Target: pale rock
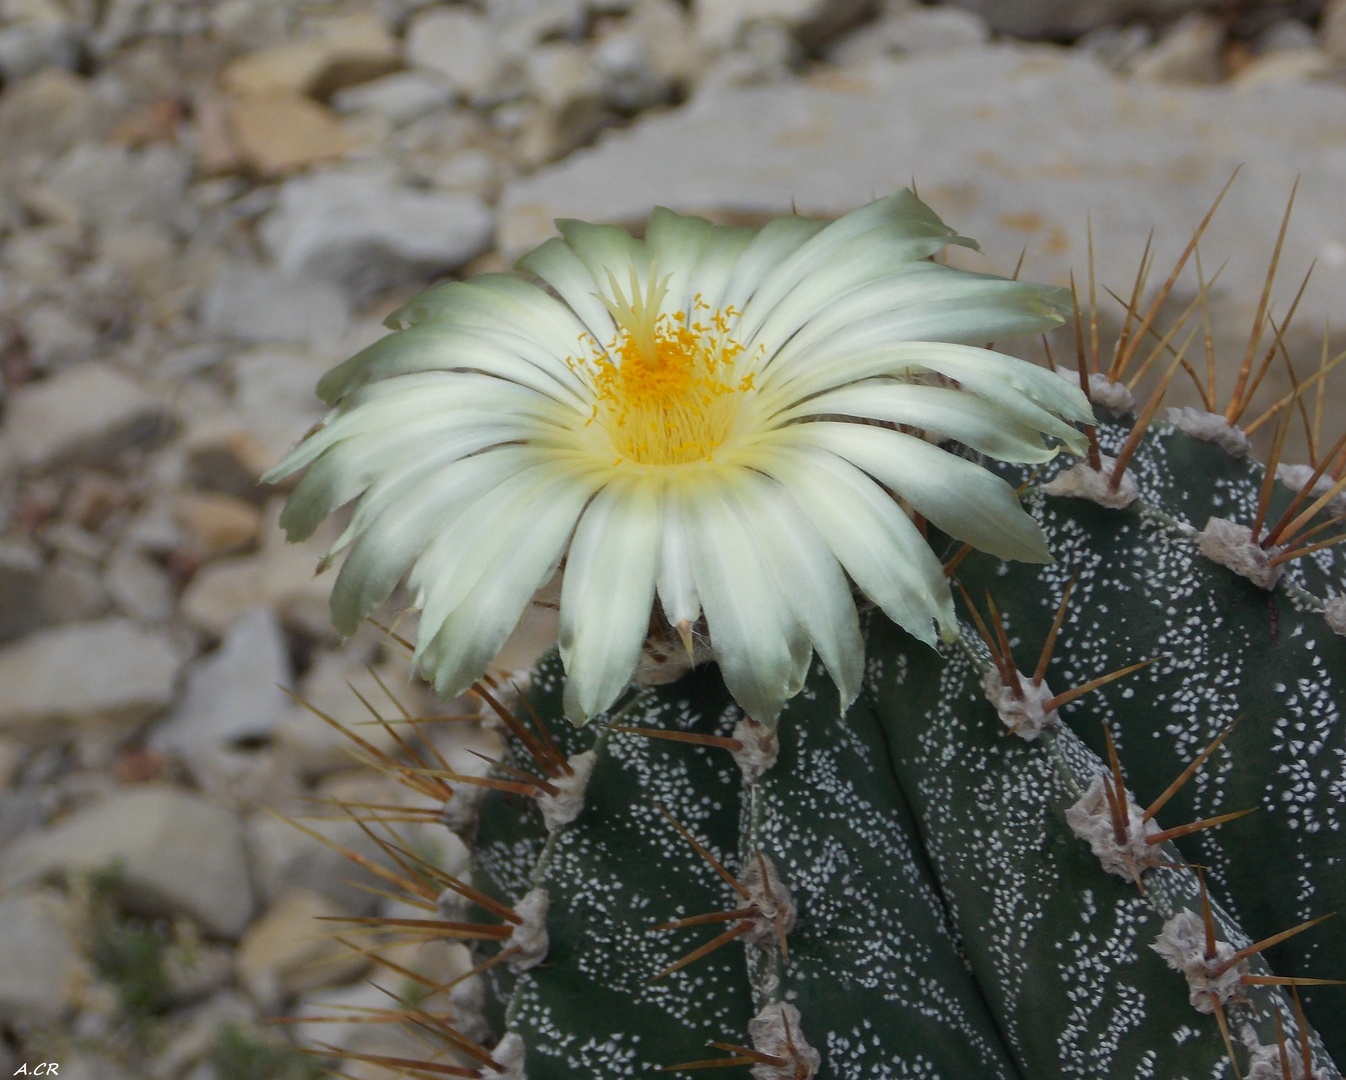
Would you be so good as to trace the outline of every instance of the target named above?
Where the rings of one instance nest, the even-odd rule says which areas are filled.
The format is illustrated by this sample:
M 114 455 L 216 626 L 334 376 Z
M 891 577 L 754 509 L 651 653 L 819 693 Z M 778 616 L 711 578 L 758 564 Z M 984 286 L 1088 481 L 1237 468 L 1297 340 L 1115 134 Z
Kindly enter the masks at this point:
M 0 77 L 8 84 L 19 81 L 44 69 L 53 67 L 73 71 L 78 65 L 80 57 L 78 37 L 74 27 L 62 22 L 34 20 L 0 29 Z
M 1226 34 L 1226 23 L 1212 16 L 1195 13 L 1185 17 L 1167 31 L 1156 44 L 1137 55 L 1130 64 L 1130 70 L 1137 79 L 1150 82 L 1200 84 L 1217 83 L 1223 78 L 1224 70 L 1221 54 Z
M 339 917 L 346 914 L 341 908 L 319 893 L 306 889 L 295 889 L 287 892 L 260 918 L 254 922 L 240 942 L 236 958 L 238 979 L 258 1003 L 274 1008 L 291 995 L 348 981 L 359 976 L 370 964 L 366 957 L 332 938 L 326 925 L 318 919 Z
M 261 901 L 267 905 L 275 904 L 288 893 L 297 889 L 316 892 L 334 904 L 342 914 L 369 915 L 377 909 L 377 897 L 356 886 L 362 872 L 338 852 L 302 832 L 292 824 L 269 813 L 257 812 L 246 818 L 246 833 L 249 861 Z M 361 846 L 369 842 L 356 824 L 350 821 L 323 823 L 313 826 L 336 842 L 369 853 Z
M 550 111 L 561 115 L 570 110 L 591 107 L 600 99 L 603 88 L 602 80 L 587 50 L 582 46 L 569 42 L 551 42 L 535 47 L 527 56 L 526 67 L 531 94 Z
M 496 30 L 503 49 L 511 55 L 522 55 L 532 48 L 546 41 L 581 39 L 584 35 L 586 20 L 586 0 L 484 0 L 482 5 L 490 23 Z
M 1293 51 L 1317 49 L 1319 45 L 1318 37 L 1308 24 L 1298 19 L 1286 18 L 1279 20 L 1258 35 L 1254 45 L 1254 51 L 1260 55 L 1280 51 Z
M 311 636 L 332 637 L 327 601 L 331 578 L 315 576 L 318 555 L 310 550 L 295 549 L 252 556 L 229 557 L 210 563 L 197 572 L 181 598 L 180 611 L 190 623 L 210 633 L 222 634 L 235 619 L 250 607 L 273 606 L 284 624 Z
M 13 276 L 26 285 L 52 286 L 72 276 L 76 261 L 83 257 L 83 240 L 80 228 L 67 224 L 41 225 L 16 231 L 9 238 L 3 249 L 4 263 Z
M 1210 306 L 1217 351 L 1242 355 L 1291 186 L 1301 176 L 1280 262 L 1285 278 L 1296 280 L 1315 258 L 1318 266 L 1296 314 L 1317 360 L 1319 331 L 1346 290 L 1346 222 L 1340 212 L 1340 192 L 1346 188 L 1346 134 L 1323 121 L 1342 109 L 1342 88 L 1322 83 L 1279 84 L 1241 95 L 1224 89 L 1150 84 L 1118 78 L 1089 56 L 1052 48 L 1001 45 L 934 56 L 918 55 L 770 86 L 699 93 L 687 106 L 607 134 L 598 145 L 507 186 L 500 200 L 499 249 L 510 260 L 549 237 L 556 217 L 639 225 L 657 204 L 685 212 L 762 220 L 792 210 L 814 217 L 836 217 L 901 184 L 917 162 L 920 194 L 960 232 L 982 240 L 989 257 L 967 260 L 968 267 L 1008 274 L 1027 242 L 1026 277 L 1061 284 L 1087 260 L 1085 218 L 1091 212 L 1098 281 L 1130 283 L 1152 226 L 1156 272 L 1167 273 L 1236 166 L 1244 166 L 1202 239 L 1202 252 L 1229 258 Z
M 705 100 L 733 88 L 792 82 L 804 63 L 804 52 L 797 39 L 784 24 L 774 21 L 751 23 L 743 33 L 736 49 L 721 55 L 703 74 L 696 88 L 697 97 Z
M 12 540 L 0 540 L 0 643 L 22 636 L 40 626 L 39 599 L 42 582 L 43 561 L 39 552 L 31 546 Z
M 120 226 L 115 226 L 101 233 L 98 238 L 98 256 L 129 277 L 142 292 L 164 284 L 165 271 L 169 268 L 176 253 L 176 246 L 170 232 L 162 224 L 153 222 L 135 222 Z
M 107 612 L 109 599 L 97 568 L 86 559 L 61 553 L 47 568 L 40 591 L 39 609 L 45 622 L 52 624 L 80 622 L 95 619 Z
M 952 0 L 958 5 L 982 15 L 996 33 L 1029 40 L 1072 38 L 1084 32 L 1109 23 L 1118 23 L 1130 18 L 1145 17 L 1164 20 L 1193 9 L 1214 8 L 1217 4 L 1198 0 Z
M 384 75 L 400 64 L 398 44 L 374 12 L 361 12 L 349 15 L 316 20 L 311 25 L 313 32 L 308 37 L 267 47 L 244 55 L 231 62 L 221 74 L 221 84 L 231 93 L 246 96 L 253 95 L 286 94 L 325 97 L 344 88 Z
M 490 152 L 480 148 L 469 147 L 449 157 L 435 167 L 430 178 L 434 186 L 445 190 L 468 192 L 483 198 L 491 197 L 495 192 L 499 182 L 501 170 L 498 161 Z
M 0 1022 L 10 1025 L 43 1027 L 56 1023 L 73 1007 L 81 988 L 93 978 L 76 945 L 75 915 L 66 899 L 48 890 L 15 892 L 0 898 Z
M 38 468 L 62 463 L 103 461 L 132 446 L 154 444 L 170 432 L 173 422 L 164 404 L 128 377 L 100 364 L 86 364 L 65 371 L 48 379 L 20 387 L 7 396 L 4 438 L 20 466 Z
M 64 1056 L 60 1062 L 59 1080 L 138 1080 L 125 1070 L 123 1066 L 112 1057 L 93 1052 L 74 1052 Z
M 452 90 L 466 98 L 471 98 L 485 90 L 497 74 L 503 60 L 495 34 L 487 18 L 466 7 L 433 7 L 414 16 L 406 29 L 404 55 L 407 65 L 438 74 Z
M 111 111 L 105 102 L 97 97 L 86 80 L 60 70 L 50 69 L 6 88 L 0 99 L 0 170 L 9 169 L 33 155 L 45 158 L 63 153 L 71 147 L 100 136 L 109 128 Z
M 289 5 L 261 0 L 217 0 L 207 6 L 210 26 L 215 36 L 246 48 L 260 48 L 287 38 L 294 13 Z
M 698 66 L 697 49 L 684 11 L 672 0 L 641 0 L 622 27 L 601 37 L 593 48 L 593 63 L 604 78 L 604 97 L 608 104 L 622 112 L 635 113 L 662 104 L 670 98 L 677 84 L 690 78 Z
M 161 7 L 150 0 L 109 0 L 102 7 L 97 31 L 90 39 L 89 44 L 96 57 L 106 57 L 112 54 L 119 46 L 148 29 L 147 24 L 150 16 Z
M 184 658 L 167 637 L 141 629 L 127 619 L 114 618 L 92 623 L 72 624 L 35 633 L 0 650 L 0 725 L 32 731 L 49 722 L 63 719 L 129 724 L 140 722 L 164 708 L 172 699 Z
M 141 622 L 150 623 L 164 622 L 171 618 L 175 609 L 175 599 L 172 581 L 166 571 L 133 547 L 126 545 L 115 549 L 105 568 L 103 581 L 111 600 L 124 614 Z
M 753 23 L 777 23 L 787 27 L 809 47 L 817 47 L 860 20 L 872 6 L 868 0 L 694 0 L 692 7 L 694 23 L 700 39 L 714 49 L 728 49 L 740 42 L 745 31 Z
M 340 338 L 349 323 L 349 304 L 342 290 L 328 282 L 301 278 L 284 273 L 240 263 L 227 263 L 201 297 L 201 318 L 203 325 L 213 334 L 253 343 L 280 341 L 324 344 Z
M 175 516 L 186 540 L 194 553 L 207 560 L 248 548 L 257 538 L 261 522 L 261 512 L 254 504 L 230 495 L 217 492 L 182 492 L 175 499 Z
M 91 322 L 77 310 L 59 303 L 37 303 L 18 312 L 17 324 L 28 350 L 28 354 L 35 366 L 43 371 L 69 367 L 82 362 L 96 359 L 98 332 Z
M 1327 76 L 1331 72 L 1333 65 L 1327 54 L 1317 49 L 1305 48 L 1273 51 L 1256 58 L 1241 69 L 1232 81 L 1234 87 L 1244 92 L 1279 83 L 1303 81 Z
M 400 126 L 428 113 L 451 106 L 454 94 L 441 83 L 416 72 L 398 72 L 339 91 L 332 99 L 332 106 L 340 113 L 369 112 L 385 118 L 391 125 Z
M 319 989 L 302 997 L 291 1012 L 300 1022 L 295 1025 L 295 1036 L 301 1044 L 314 1045 L 319 1042 L 340 1049 L 362 1054 L 418 1058 L 424 1056 L 424 1043 L 396 1025 L 361 1022 L 359 1018 L 363 1011 L 389 1008 L 388 995 L 371 981 L 361 981 L 346 986 Z
M 244 995 L 232 990 L 226 990 L 216 995 L 191 1012 L 185 1023 L 156 1055 L 149 1074 L 149 1080 L 192 1080 L 198 1073 L 186 1074 L 187 1069 L 211 1055 L 217 1048 L 221 1034 L 225 1029 L 246 1030 L 257 1022 L 257 1008 Z M 219 1080 L 218 1074 L 208 1065 L 210 1080 Z
M 306 542 L 289 545 L 276 524 L 283 501 L 275 498 L 268 506 L 261 530 L 262 548 L 258 554 L 223 558 L 207 565 L 197 572 L 181 599 L 180 610 L 188 621 L 213 635 L 222 636 L 235 619 L 252 607 L 273 607 L 284 625 L 314 637 L 334 639 L 328 605 L 331 577 L 316 574 L 318 563 L 339 532 L 338 521 L 329 518 Z
M 77 208 L 82 221 L 104 229 L 140 221 L 172 222 L 191 172 L 191 162 L 184 152 L 164 144 L 155 145 L 142 150 L 90 143 L 77 146 L 59 160 L 44 183 L 45 191 Z
M 230 102 L 228 114 L 229 130 L 244 164 L 265 178 L 279 177 L 314 164 L 344 157 L 352 149 L 352 141 L 337 117 L 326 107 L 308 98 L 295 94 L 274 93 L 264 96 L 239 97 Z
M 327 411 L 313 388 L 337 358 L 326 353 L 292 346 L 266 346 L 248 350 L 231 358 L 228 365 L 234 386 L 234 407 L 241 430 L 250 438 L 259 462 L 269 468 L 303 436 Z
M 355 296 L 362 297 L 453 270 L 490 247 L 493 225 L 492 212 L 477 198 L 462 194 L 418 191 L 401 185 L 388 169 L 320 172 L 292 179 L 282 187 L 276 208 L 261 222 L 260 239 L 284 272 L 340 283 Z
M 196 752 L 272 735 L 289 700 L 282 691 L 292 683 L 287 644 L 275 614 L 265 607 L 247 611 L 230 627 L 217 650 L 196 660 L 187 672 L 185 694 L 168 719 L 154 730 L 149 741 L 152 748 L 189 757 Z
M 872 24 L 861 27 L 831 47 L 826 54 L 829 61 L 843 66 L 859 62 L 880 54 L 946 52 L 981 46 L 989 39 L 990 33 L 984 19 L 974 13 L 949 5 L 933 7 L 919 7 L 895 12 Z
M 1334 61 L 1339 63 L 1346 60 L 1346 0 L 1329 0 L 1320 18 L 1319 35 L 1323 51 Z
M 169 986 L 170 1000 L 178 1007 L 195 1003 L 219 990 L 231 981 L 233 970 L 233 949 L 227 946 L 207 944 L 201 941 L 194 927 L 184 926 L 183 940 L 173 942 L 165 949 L 163 957 L 165 973 Z
M 1126 71 L 1135 58 L 1154 41 L 1154 31 L 1144 23 L 1132 23 L 1125 26 L 1105 25 L 1092 29 L 1076 42 L 1075 48 L 1092 56 L 1113 71 Z
M 309 707 L 293 702 L 278 717 L 275 734 L 276 752 L 291 762 L 306 777 L 322 776 L 351 766 L 353 742 L 322 720 L 313 710 L 341 719 L 353 719 L 353 709 L 362 709 L 352 691 L 352 686 L 387 714 L 392 709 L 385 693 L 366 667 L 368 652 L 357 640 L 339 652 L 320 652 L 302 681 L 298 695 Z M 421 682 L 409 682 L 407 664 L 399 661 L 386 661 L 372 669 L 403 706 L 415 716 L 428 715 L 434 700 Z M 396 744 L 389 731 L 372 725 L 359 731 L 360 737 L 384 752 L 396 752 Z
M 151 916 L 183 915 L 195 921 L 207 934 L 236 939 L 250 923 L 254 908 L 241 824 L 234 813 L 202 798 L 167 786 L 148 785 L 113 793 L 41 831 L 20 838 L 0 856 L 0 875 L 7 889 L 33 881 L 65 878 L 119 866 L 118 895 L 125 908 Z
M 568 42 L 551 42 L 540 45 L 529 51 L 525 64 L 531 96 L 544 107 L 520 141 L 520 153 L 525 161 L 538 162 L 555 158 L 590 140 L 603 125 L 607 115 L 603 107 L 604 85 L 602 76 L 584 47 Z
M 200 489 L 224 493 L 253 503 L 267 494 L 259 484 L 260 476 L 275 463 L 275 458 L 247 429 L 228 419 L 218 418 L 209 420 L 200 420 L 190 426 L 182 442 L 187 453 L 186 480 Z

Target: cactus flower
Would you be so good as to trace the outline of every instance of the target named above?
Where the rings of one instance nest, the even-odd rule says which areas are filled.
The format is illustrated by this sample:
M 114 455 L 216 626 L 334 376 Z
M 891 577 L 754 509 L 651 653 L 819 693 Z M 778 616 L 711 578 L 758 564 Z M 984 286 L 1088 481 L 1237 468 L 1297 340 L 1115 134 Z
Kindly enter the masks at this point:
M 976 453 L 1014 462 L 1042 462 L 1080 438 L 1068 422 L 1092 419 L 1085 396 L 1057 375 L 973 343 L 1047 330 L 1064 319 L 1063 291 L 954 269 L 929 258 L 948 244 L 973 246 L 905 190 L 827 224 L 789 215 L 756 230 L 723 227 L 661 209 L 651 214 L 643 241 L 614 226 L 559 221 L 560 233 L 518 263 L 543 283 L 495 274 L 434 287 L 389 317 L 394 332 L 325 375 L 317 390 L 334 411 L 267 476 L 272 481 L 308 467 L 280 519 L 292 540 L 304 538 L 337 507 L 359 500 L 330 557 L 350 546 L 330 597 L 334 624 L 348 635 L 405 579 L 419 618 L 415 661 L 441 694 L 459 694 L 480 676 L 511 632 L 534 592 L 564 566 L 559 627 L 568 716 L 578 723 L 608 708 L 630 682 L 655 611 L 691 645 L 694 633 L 706 635 L 731 692 L 751 717 L 769 722 L 802 686 L 815 650 L 837 685 L 843 710 L 859 693 L 864 654 L 852 587 L 928 644 L 957 633 L 947 578 L 908 512 L 914 511 L 953 537 L 1007 559 L 1048 561 L 1043 536 L 1007 484 L 971 460 Z

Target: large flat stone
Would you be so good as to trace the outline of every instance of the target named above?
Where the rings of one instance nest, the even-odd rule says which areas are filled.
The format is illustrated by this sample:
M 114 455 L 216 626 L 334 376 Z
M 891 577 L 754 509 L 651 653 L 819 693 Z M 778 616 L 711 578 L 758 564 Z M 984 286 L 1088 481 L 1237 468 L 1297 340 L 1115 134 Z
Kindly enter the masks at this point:
M 173 419 L 164 404 L 123 373 L 90 362 L 21 388 L 8 397 L 3 437 L 21 466 L 36 468 L 71 462 L 100 463 L 126 448 L 157 444 L 173 430 Z
M 202 798 L 165 786 L 151 786 L 118 792 L 42 831 L 27 834 L 7 849 L 0 860 L 0 881 L 6 889 L 40 880 L 49 880 L 117 868 L 119 897 L 126 908 L 150 915 L 186 915 L 209 933 L 236 939 L 251 920 L 254 906 L 241 823 L 235 814 Z
M 0 650 L 0 728 L 34 729 L 40 724 L 63 720 L 133 724 L 151 716 L 170 703 L 184 659 L 172 642 L 163 635 L 143 630 L 130 620 L 116 618 L 87 623 L 67 625 L 35 633 Z
M 1224 88 L 1159 86 L 1120 79 L 1086 56 L 1049 47 L 995 46 L 952 54 L 880 61 L 785 84 L 708 92 L 675 111 L 642 122 L 506 188 L 499 210 L 498 240 L 506 256 L 514 257 L 553 234 L 554 217 L 639 223 L 655 205 L 749 221 L 790 211 L 832 217 L 909 183 L 955 227 L 982 242 L 990 257 L 979 266 L 1008 273 L 1026 243 L 1026 275 L 1064 283 L 1070 270 L 1086 274 L 1086 214 L 1092 215 L 1100 282 L 1126 294 L 1153 225 L 1157 285 L 1236 166 L 1243 168 L 1201 245 L 1208 274 L 1229 256 L 1215 296 L 1219 324 L 1246 334 L 1292 184 L 1301 181 L 1282 256 L 1281 312 L 1312 259 L 1319 261 L 1295 324 L 1315 336 L 1346 290 L 1346 219 L 1340 207 L 1346 180 L 1346 88 L 1309 83 L 1266 86 L 1247 94 Z

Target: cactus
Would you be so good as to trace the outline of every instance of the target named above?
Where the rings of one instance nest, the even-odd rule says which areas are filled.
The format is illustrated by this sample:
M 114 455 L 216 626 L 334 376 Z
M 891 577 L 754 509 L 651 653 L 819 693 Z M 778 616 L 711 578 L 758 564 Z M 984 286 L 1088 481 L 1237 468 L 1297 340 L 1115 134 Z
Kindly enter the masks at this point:
M 1152 327 L 1173 277 L 1145 313 L 1132 310 L 1106 370 L 1100 370 L 1095 321 L 1075 307 L 1080 381 L 1100 410 L 1077 459 L 996 465 L 1038 525 L 1056 562 L 1043 566 L 982 553 L 916 518 L 960 593 L 961 634 L 934 647 L 875 607 L 861 612 L 866 662 L 859 690 L 838 718 L 833 663 L 810 662 L 802 687 L 774 716 L 750 717 L 718 665 L 683 663 L 676 635 L 656 618 L 639 681 L 578 728 L 571 677 L 555 652 L 542 660 L 521 689 L 478 681 L 472 692 L 506 733 L 508 754 L 486 778 L 464 775 L 403 741 L 401 758 L 377 750 L 349 729 L 363 753 L 432 801 L 475 850 L 470 881 L 452 878 L 391 838 L 382 841 L 398 868 L 383 875 L 428 916 L 385 927 L 474 941 L 478 966 L 467 981 L 395 1015 L 435 1044 L 424 1057 L 372 1062 L 413 1075 L 613 1078 L 719 1067 L 745 1069 L 758 1080 L 879 1077 L 1068 1078 L 1251 1076 L 1260 1080 L 1337 1080 L 1346 1052 L 1346 993 L 1329 978 L 1346 973 L 1346 932 L 1325 919 L 1346 893 L 1346 729 L 1339 712 L 1346 672 L 1346 575 L 1331 542 L 1342 447 L 1311 446 L 1317 467 L 1290 489 L 1275 478 L 1298 392 L 1269 409 L 1279 428 L 1268 467 L 1249 458 L 1240 421 L 1284 334 L 1280 325 L 1259 367 L 1266 314 L 1260 313 L 1230 406 L 1217 416 L 1214 385 L 1201 387 L 1208 410 L 1154 417 L 1184 352 Z M 1123 381 L 1142 348 L 1169 370 L 1138 416 Z M 484 1001 L 462 991 L 484 982 Z

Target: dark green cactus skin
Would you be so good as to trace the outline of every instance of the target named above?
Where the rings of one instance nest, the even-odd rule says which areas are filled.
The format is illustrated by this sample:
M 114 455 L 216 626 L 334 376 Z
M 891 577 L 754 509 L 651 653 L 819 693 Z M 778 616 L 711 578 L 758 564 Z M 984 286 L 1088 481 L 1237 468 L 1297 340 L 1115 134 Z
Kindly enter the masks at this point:
M 1161 428 L 1132 463 L 1143 498 L 1125 511 L 1031 491 L 1026 498 L 1059 561 L 1046 569 L 972 555 L 957 572 L 974 598 L 989 589 L 1006 616 L 1020 670 L 1031 671 L 1067 580 L 1079 575 L 1046 681 L 1057 691 L 1154 655 L 1159 661 L 1062 709 L 1062 726 L 1030 743 L 1008 733 L 979 686 L 986 652 L 971 632 L 941 656 L 871 613 L 867 693 L 840 719 L 834 690 L 819 670 L 779 719 L 780 760 L 749 787 L 726 750 L 604 730 L 605 717 L 576 732 L 560 720 L 561 667 L 553 656 L 537 670 L 529 697 L 567 754 L 594 747 L 600 755 L 579 817 L 550 838 L 532 801 L 494 792 L 484 801 L 476 844 L 475 884 L 510 903 L 538 884 L 551 892 L 548 959 L 519 977 L 493 967 L 494 1024 L 523 1036 L 528 1078 L 643 1076 L 670 1064 L 727 1056 L 706 1042 L 747 1043 L 747 1021 L 770 999 L 796 1004 L 806 1040 L 822 1054 L 818 1077 L 1098 1078 L 1234 1076 L 1216 1021 L 1190 1006 L 1187 983 L 1149 948 L 1172 912 L 1200 909 L 1192 870 L 1151 869 L 1144 890 L 1104 870 L 1065 822 L 1065 811 L 1103 765 L 1102 720 L 1112 726 L 1130 790 L 1144 806 L 1239 714 L 1245 719 L 1158 818 L 1163 828 L 1254 805 L 1260 813 L 1157 849 L 1163 859 L 1207 865 L 1221 936 L 1238 947 L 1339 907 L 1346 898 L 1346 727 L 1338 714 L 1346 671 L 1346 641 L 1330 632 L 1311 597 L 1337 593 L 1342 560 L 1330 551 L 1296 563 L 1286 583 L 1269 594 L 1200 556 L 1190 535 L 1211 513 L 1251 522 L 1262 468 Z M 662 805 L 737 876 L 762 850 L 792 890 L 799 912 L 786 959 L 775 949 L 734 942 L 654 983 L 645 981 L 732 923 L 650 932 L 661 921 L 740 906 L 739 897 L 660 815 Z M 738 715 L 713 665 L 667 686 L 635 692 L 619 723 L 728 736 Z M 1346 975 L 1346 935 L 1332 921 L 1282 944 L 1254 972 L 1331 978 Z M 1274 1046 L 1273 1006 L 1294 1039 L 1293 1013 L 1280 989 L 1254 986 L 1230 1013 L 1236 1045 L 1245 1029 Z M 1346 1054 L 1346 998 L 1337 987 L 1304 991 L 1309 1017 L 1338 1061 Z M 1314 1064 L 1320 1080 L 1340 1075 L 1320 1046 Z M 1102 430 L 1105 452 L 1125 435 L 1121 427 Z

